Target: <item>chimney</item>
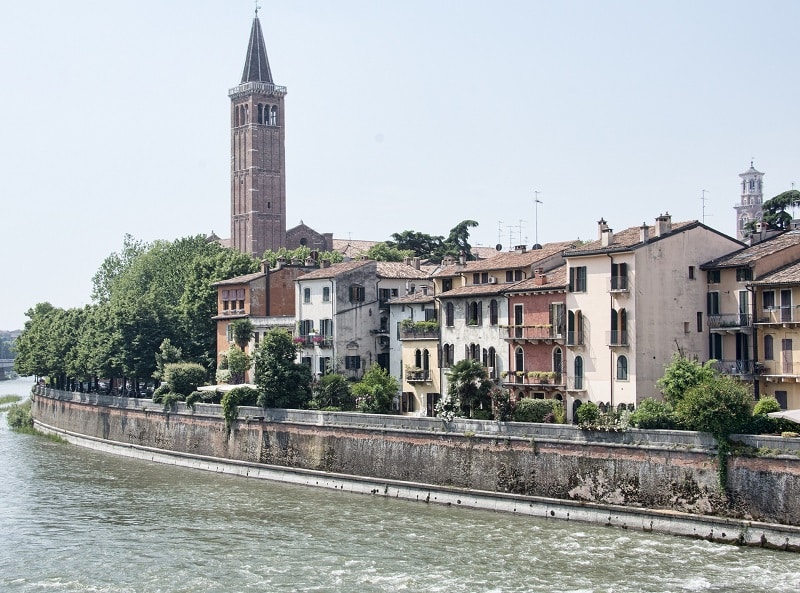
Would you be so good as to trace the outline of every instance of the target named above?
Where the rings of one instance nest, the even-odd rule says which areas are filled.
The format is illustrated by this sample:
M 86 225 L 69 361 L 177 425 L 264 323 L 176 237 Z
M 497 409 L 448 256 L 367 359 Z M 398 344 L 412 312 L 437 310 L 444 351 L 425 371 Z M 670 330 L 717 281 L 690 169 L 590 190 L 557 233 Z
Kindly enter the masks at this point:
M 420 270 L 421 262 L 421 258 L 419 257 L 415 257 L 412 259 L 412 263 L 413 267 L 417 270 Z
M 442 264 L 446 266 L 451 265 L 455 262 L 452 256 L 448 255 L 443 258 Z
M 541 286 L 546 284 L 548 283 L 548 279 L 546 275 L 540 270 L 538 270 L 534 281 L 535 285 Z
M 655 231 L 655 235 L 659 237 L 664 235 L 668 233 L 672 230 L 671 225 L 671 215 L 667 212 L 666 214 L 662 214 L 656 218 Z
M 260 269 L 262 273 L 266 274 L 269 268 L 269 265 L 267 260 L 261 260 L 260 265 Z
M 424 285 L 421 287 L 423 295 L 428 295 L 428 291 L 429 287 L 426 285 Z
M 332 262 L 328 259 L 323 259 L 325 260 L 321 260 L 321 266 L 322 268 L 326 268 L 330 267 L 331 263 Z
M 404 257 L 403 259 L 403 263 L 406 265 L 411 265 L 411 258 L 409 257 Z
M 518 252 L 523 254 L 527 252 L 527 248 L 526 245 L 522 244 L 524 245 L 518 245 L 514 247 L 515 252 Z
M 607 247 L 613 243 L 613 229 L 606 227 L 602 233 L 601 238 L 601 243 L 603 247 Z
M 458 261 L 460 265 L 465 265 L 466 263 L 466 255 L 464 251 L 463 250 L 459 252 L 459 256 Z
M 644 222 L 640 228 L 640 241 L 643 243 L 648 241 L 649 237 L 649 229 L 648 225 Z
M 608 229 L 607 221 L 603 218 L 601 218 L 598 222 L 598 239 L 602 239 L 604 231 Z

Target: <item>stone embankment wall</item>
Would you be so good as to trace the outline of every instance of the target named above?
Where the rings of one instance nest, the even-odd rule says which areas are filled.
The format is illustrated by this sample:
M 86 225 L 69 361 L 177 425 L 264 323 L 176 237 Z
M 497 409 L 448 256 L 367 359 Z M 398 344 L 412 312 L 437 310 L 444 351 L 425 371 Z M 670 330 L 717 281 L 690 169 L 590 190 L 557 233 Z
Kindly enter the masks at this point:
M 194 411 L 181 403 L 167 411 L 151 401 L 55 391 L 37 387 L 33 408 L 34 419 L 44 425 L 99 439 L 174 452 L 290 468 L 497 493 L 505 493 L 519 497 L 543 497 L 583 503 L 666 510 L 800 526 L 800 447 L 792 440 L 770 437 L 742 437 L 751 447 L 770 448 L 773 457 L 734 456 L 730 459 L 727 497 L 718 487 L 716 450 L 713 439 L 705 433 L 629 430 L 623 433 L 595 433 L 568 426 L 459 420 L 446 424 L 437 419 L 253 408 L 239 408 L 239 419 L 227 430 L 218 405 L 196 405 Z

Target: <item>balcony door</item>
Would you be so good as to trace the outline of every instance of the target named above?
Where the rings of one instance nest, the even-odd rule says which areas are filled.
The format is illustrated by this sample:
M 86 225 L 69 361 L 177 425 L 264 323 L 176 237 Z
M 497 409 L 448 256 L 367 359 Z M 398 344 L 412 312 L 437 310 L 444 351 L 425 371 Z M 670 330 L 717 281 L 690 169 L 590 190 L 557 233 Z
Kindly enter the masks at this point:
M 792 293 L 791 289 L 782 289 L 780 295 L 781 293 L 781 322 L 788 322 L 792 321 Z
M 782 356 L 781 354 L 782 364 L 782 374 L 787 375 L 794 375 L 793 366 L 792 339 L 782 339 L 781 344 Z

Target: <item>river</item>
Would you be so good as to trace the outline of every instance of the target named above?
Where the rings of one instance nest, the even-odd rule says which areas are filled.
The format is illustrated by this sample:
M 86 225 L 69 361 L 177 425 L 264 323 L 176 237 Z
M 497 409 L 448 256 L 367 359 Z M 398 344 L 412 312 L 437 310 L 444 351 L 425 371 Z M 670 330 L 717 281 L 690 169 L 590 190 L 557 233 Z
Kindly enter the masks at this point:
M 713 592 L 792 591 L 800 590 L 800 555 L 587 525 L 440 506 L 252 480 L 127 459 L 10 431 L 3 413 L 0 423 L 0 585 L 2 593 L 29 592 L 189 593 L 266 591 L 369 592 L 628 592 L 709 591 Z M 31 380 L 0 381 L 0 394 L 27 394 Z

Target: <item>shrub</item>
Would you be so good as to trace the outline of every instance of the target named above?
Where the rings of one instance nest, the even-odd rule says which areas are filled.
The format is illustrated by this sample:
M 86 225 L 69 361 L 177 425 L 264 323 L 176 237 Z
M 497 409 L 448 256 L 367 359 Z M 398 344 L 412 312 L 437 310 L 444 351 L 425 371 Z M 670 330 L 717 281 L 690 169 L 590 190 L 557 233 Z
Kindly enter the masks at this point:
M 669 429 L 676 428 L 676 423 L 674 417 L 672 408 L 668 403 L 648 398 L 640 403 L 638 407 L 631 415 L 629 421 L 635 428 L 646 429 Z
M 177 393 L 171 391 L 163 395 L 161 402 L 165 408 L 169 408 L 175 403 L 179 401 L 183 401 L 186 397 L 185 395 Z
M 190 395 L 186 397 L 185 401 L 186 405 L 193 409 L 195 404 L 199 402 L 207 403 L 211 401 L 213 397 L 213 392 L 209 392 L 193 391 Z
M 545 422 L 546 417 L 550 416 L 553 420 L 555 417 L 555 406 L 562 406 L 557 400 L 543 399 L 523 398 L 517 402 L 513 412 L 513 420 L 520 422 L 533 422 L 540 423 Z
M 31 411 L 31 401 L 28 400 L 20 404 L 14 403 L 8 408 L 7 415 L 7 422 L 10 428 L 21 431 L 33 431 L 33 419 Z
M 227 432 L 230 432 L 233 422 L 238 416 L 238 407 L 242 405 L 249 406 L 256 406 L 259 396 L 259 391 L 248 387 L 239 387 L 231 390 L 224 394 L 220 402 L 222 407 Z
M 165 395 L 171 391 L 169 384 L 163 383 L 156 388 L 153 394 L 152 399 L 154 403 L 162 403 L 164 395 Z
M 781 409 L 780 405 L 775 397 L 770 395 L 762 396 L 756 403 L 753 410 L 753 416 L 764 415 L 780 411 Z
M 737 432 L 746 427 L 750 420 L 753 397 L 749 387 L 728 376 L 720 376 L 689 389 L 675 408 L 675 416 L 690 429 L 709 432 L 719 441 L 727 439 L 729 435 Z
M 230 382 L 232 374 L 229 368 L 219 368 L 216 372 L 215 377 L 216 383 L 221 384 Z
M 207 373 L 205 369 L 202 365 L 195 363 L 172 363 L 165 365 L 164 374 L 165 382 L 169 384 L 171 391 L 186 396 L 196 390 L 198 386 L 204 383 L 206 379 Z
M 579 424 L 583 426 L 591 426 L 596 425 L 600 417 L 600 411 L 598 405 L 590 401 L 584 403 L 578 407 L 576 413 Z
M 351 392 L 350 384 L 344 376 L 333 373 L 322 376 L 315 386 L 313 398 L 308 406 L 314 409 L 320 409 L 335 408 L 341 410 L 355 410 L 355 398 Z

